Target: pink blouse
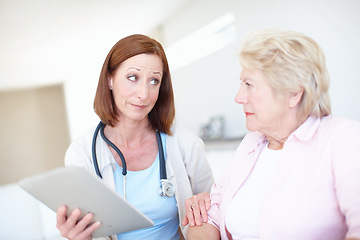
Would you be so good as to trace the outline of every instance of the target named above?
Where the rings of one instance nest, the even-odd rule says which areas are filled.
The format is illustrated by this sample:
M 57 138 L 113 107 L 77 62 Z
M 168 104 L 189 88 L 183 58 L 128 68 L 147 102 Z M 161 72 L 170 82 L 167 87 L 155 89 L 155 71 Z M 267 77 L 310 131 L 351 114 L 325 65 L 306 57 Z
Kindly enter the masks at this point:
M 297 240 L 317 240 L 321 239 L 332 240 L 341 240 L 347 238 L 360 238 L 360 140 L 360 123 L 348 119 L 329 116 L 321 118 L 310 117 L 294 132 L 290 135 L 283 148 L 283 154 L 262 204 L 260 219 L 260 240 Z M 222 177 L 214 185 L 211 192 L 212 205 L 209 214 L 209 222 L 217 227 L 220 231 L 222 239 L 231 239 L 231 235 L 226 230 L 225 215 L 227 207 L 239 188 L 249 175 L 260 153 L 267 142 L 265 136 L 259 133 L 248 133 L 237 149 L 235 157 L 230 162 Z

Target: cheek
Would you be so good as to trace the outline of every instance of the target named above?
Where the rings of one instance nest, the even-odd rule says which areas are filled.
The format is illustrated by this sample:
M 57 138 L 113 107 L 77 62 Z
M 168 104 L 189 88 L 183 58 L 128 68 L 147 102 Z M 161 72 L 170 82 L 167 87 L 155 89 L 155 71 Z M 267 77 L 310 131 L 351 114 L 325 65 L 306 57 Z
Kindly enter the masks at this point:
M 263 118 L 268 122 L 273 123 L 285 118 L 286 114 L 285 113 L 286 106 L 284 102 L 274 101 L 269 101 L 269 103 L 263 109 Z
M 129 99 L 131 95 L 131 91 L 130 89 L 118 88 L 112 91 L 113 98 L 117 107 L 120 107 L 124 105 L 127 100 L 129 100 Z
M 124 93 L 122 91 L 116 90 L 114 89 L 112 92 L 114 99 L 115 100 L 119 100 L 123 98 L 124 98 Z
M 159 89 L 155 89 L 151 91 L 150 92 L 150 97 L 151 101 L 155 102 L 154 103 L 154 105 L 157 100 L 159 95 Z
M 268 98 L 264 95 L 259 95 L 255 97 L 252 97 L 251 101 L 252 105 L 252 106 L 257 113 L 258 114 L 263 114 L 268 111 L 269 111 L 269 107 L 271 110 L 272 106 L 273 105 L 269 104 L 269 98 Z
M 118 83 L 115 87 L 113 91 L 113 95 L 114 94 L 114 90 L 117 96 L 122 98 L 126 98 L 132 95 L 136 92 L 136 89 L 132 86 L 128 84 Z

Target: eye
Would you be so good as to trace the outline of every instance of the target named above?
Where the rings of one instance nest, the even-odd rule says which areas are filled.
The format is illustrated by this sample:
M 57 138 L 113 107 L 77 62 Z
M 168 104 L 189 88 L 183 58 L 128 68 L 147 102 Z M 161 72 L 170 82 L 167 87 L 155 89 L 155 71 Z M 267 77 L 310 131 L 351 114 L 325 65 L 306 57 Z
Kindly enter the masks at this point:
M 134 75 L 131 75 L 126 78 L 131 81 L 136 81 L 137 79 L 138 78 Z
M 253 83 L 248 82 L 250 81 L 245 80 L 243 81 L 241 81 L 241 86 L 244 87 L 250 88 L 250 89 L 254 87 L 252 84 Z
M 159 84 L 161 82 L 157 79 L 151 79 L 150 84 L 155 85 Z
M 246 81 L 241 81 L 241 85 L 243 86 L 250 87 L 254 86 L 252 84 L 245 80 Z

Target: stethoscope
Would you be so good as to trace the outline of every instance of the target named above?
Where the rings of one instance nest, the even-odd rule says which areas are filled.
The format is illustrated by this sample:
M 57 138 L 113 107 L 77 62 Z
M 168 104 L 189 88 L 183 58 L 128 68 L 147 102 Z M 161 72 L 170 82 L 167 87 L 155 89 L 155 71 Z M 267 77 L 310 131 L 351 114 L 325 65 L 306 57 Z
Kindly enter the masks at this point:
M 120 158 L 122 163 L 123 186 L 124 192 L 124 197 L 126 200 L 126 178 L 127 170 L 125 158 L 119 148 L 118 148 L 106 137 L 104 133 L 104 129 L 106 125 L 100 121 L 94 133 L 92 143 L 92 151 L 93 163 L 95 170 L 96 174 L 101 178 L 103 177 L 100 172 L 96 155 L 96 142 L 97 136 L 100 130 L 101 136 L 106 143 L 116 151 Z M 159 131 L 156 131 L 156 134 L 159 152 L 159 159 L 160 161 L 159 165 L 160 169 L 160 187 L 159 192 L 160 196 L 165 196 L 170 197 L 174 196 L 175 192 L 175 188 L 172 183 L 171 184 L 167 178 L 165 163 L 164 153 L 161 138 Z

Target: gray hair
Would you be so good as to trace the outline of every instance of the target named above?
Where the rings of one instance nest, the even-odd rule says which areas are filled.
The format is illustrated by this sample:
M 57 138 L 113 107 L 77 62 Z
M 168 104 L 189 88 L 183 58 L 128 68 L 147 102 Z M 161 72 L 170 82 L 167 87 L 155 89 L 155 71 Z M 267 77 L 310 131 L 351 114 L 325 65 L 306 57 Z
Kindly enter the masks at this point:
M 318 43 L 304 34 L 292 31 L 285 31 L 273 29 L 265 29 L 253 32 L 245 39 L 240 52 L 240 62 L 243 67 L 255 68 L 262 70 L 270 86 L 276 93 L 281 94 L 304 91 L 303 95 L 299 104 L 297 113 L 299 118 L 308 117 L 310 114 L 318 117 L 326 116 L 331 114 L 330 100 L 328 91 L 330 83 L 329 76 L 325 63 L 325 57 Z

